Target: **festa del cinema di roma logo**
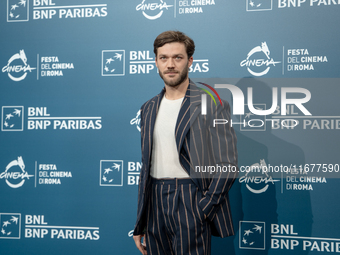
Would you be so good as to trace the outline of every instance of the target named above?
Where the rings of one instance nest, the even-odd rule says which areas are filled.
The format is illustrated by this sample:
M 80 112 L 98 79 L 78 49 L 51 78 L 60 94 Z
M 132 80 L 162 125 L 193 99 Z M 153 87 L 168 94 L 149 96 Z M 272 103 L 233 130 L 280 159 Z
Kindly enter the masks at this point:
M 164 9 L 168 10 L 169 7 L 173 7 L 173 5 L 166 5 L 168 4 L 164 1 L 162 0 L 156 1 L 158 0 L 153 0 L 156 2 L 151 2 L 147 0 L 143 0 L 142 3 L 138 4 L 136 7 L 136 11 L 141 11 L 145 18 L 150 19 L 148 20 L 153 20 L 157 19 L 161 17 L 164 11 Z
M 242 67 L 246 66 L 249 73 L 257 77 L 265 75 L 269 72 L 271 66 L 275 66 L 277 64 L 282 63 L 279 61 L 275 61 L 268 55 L 270 55 L 270 51 L 268 47 L 266 42 L 261 42 L 261 46 L 257 46 L 252 49 L 247 55 L 247 58 L 241 61 L 240 66 Z M 264 59 L 263 57 L 264 54 Z
M 29 175 L 25 170 L 25 165 L 23 160 L 21 156 L 20 156 L 15 160 L 11 161 L 6 167 L 5 171 L 1 173 L 0 174 L 0 179 L 4 178 L 8 186 L 12 188 L 17 188 L 22 187 L 25 182 L 26 177 L 28 179 L 34 175 Z M 19 181 L 16 180 L 20 179 L 19 180 Z
M 280 180 L 275 180 L 270 176 L 269 176 L 267 172 L 268 168 L 266 163 L 264 159 L 260 159 L 260 163 L 256 163 L 250 166 L 249 171 L 247 171 L 245 175 L 239 178 L 239 182 L 241 183 L 245 183 L 248 190 L 254 194 L 258 194 L 266 192 L 269 187 L 270 183 L 271 185 Z M 253 173 L 253 170 L 255 170 L 255 173 Z
M 8 61 L 7 65 L 2 68 L 3 73 L 7 72 L 8 75 L 11 80 L 16 81 L 21 81 L 26 78 L 28 72 L 33 72 L 31 71 L 36 69 L 37 68 L 32 68 L 27 62 L 27 58 L 25 53 L 24 50 L 20 50 L 19 53 L 14 54 Z

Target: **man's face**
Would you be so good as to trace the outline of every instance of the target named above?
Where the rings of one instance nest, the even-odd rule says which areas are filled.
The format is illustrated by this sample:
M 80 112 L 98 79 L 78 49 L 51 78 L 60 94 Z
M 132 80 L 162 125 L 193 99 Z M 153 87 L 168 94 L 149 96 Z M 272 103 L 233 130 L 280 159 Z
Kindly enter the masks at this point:
M 157 49 L 156 65 L 158 68 L 160 76 L 164 80 L 165 84 L 172 87 L 176 87 L 183 83 L 187 79 L 188 75 L 189 69 L 193 61 L 193 57 L 188 58 L 185 47 L 184 43 L 173 42 L 175 43 L 169 43 L 162 46 Z

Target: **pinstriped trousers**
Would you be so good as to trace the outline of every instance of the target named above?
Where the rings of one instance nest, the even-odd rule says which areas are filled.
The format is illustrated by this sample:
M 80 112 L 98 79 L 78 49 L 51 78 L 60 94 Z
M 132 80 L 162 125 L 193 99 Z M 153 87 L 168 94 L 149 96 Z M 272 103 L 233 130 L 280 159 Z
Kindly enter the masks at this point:
M 189 179 L 164 179 L 160 180 L 152 178 L 152 185 L 151 198 L 148 205 L 147 218 L 146 239 L 146 243 L 148 255 L 188 255 L 210 255 L 211 247 L 211 230 L 209 224 L 204 218 L 204 214 L 198 206 L 198 203 L 201 198 L 201 193 L 193 182 Z

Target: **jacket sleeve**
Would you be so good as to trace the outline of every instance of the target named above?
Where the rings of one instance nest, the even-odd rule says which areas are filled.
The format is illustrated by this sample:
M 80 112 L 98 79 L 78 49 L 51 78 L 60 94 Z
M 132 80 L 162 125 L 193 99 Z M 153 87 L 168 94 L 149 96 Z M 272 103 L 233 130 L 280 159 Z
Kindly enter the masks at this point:
M 144 167 L 143 160 L 144 134 L 144 127 L 143 108 L 144 104 L 140 110 L 140 120 L 141 118 L 140 125 L 141 137 L 142 163 L 142 167 L 140 174 L 138 189 L 138 193 L 137 214 L 137 220 L 135 225 L 134 234 L 135 235 L 140 235 L 144 233 L 145 223 L 144 219 L 143 204 L 143 198 L 142 200 L 145 184 L 144 186 L 144 181 L 145 175 L 144 177 L 145 169 L 142 168 Z
M 216 167 L 216 171 L 212 177 L 208 190 L 204 191 L 203 198 L 199 201 L 199 205 L 203 212 L 210 221 L 212 221 L 216 213 L 218 206 L 225 201 L 229 191 L 237 176 L 238 172 L 237 163 L 238 157 L 236 143 L 237 145 L 237 140 L 235 132 L 231 125 L 230 108 L 228 102 L 224 101 L 223 104 L 216 107 L 212 106 L 210 114 L 207 114 L 213 117 L 207 122 L 208 145 L 210 151 L 209 155 L 210 159 L 209 161 L 211 165 Z M 214 119 L 224 119 L 223 124 L 214 124 Z M 227 124 L 225 120 L 228 120 Z

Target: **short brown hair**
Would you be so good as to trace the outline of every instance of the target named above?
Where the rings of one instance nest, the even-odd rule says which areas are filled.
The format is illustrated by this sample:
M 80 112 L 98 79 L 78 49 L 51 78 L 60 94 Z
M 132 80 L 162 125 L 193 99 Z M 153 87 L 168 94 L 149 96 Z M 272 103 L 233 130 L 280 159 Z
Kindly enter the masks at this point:
M 189 59 L 194 53 L 195 49 L 195 45 L 193 40 L 189 37 L 183 33 L 179 31 L 166 31 L 158 35 L 154 42 L 154 52 L 157 57 L 157 50 L 158 48 L 163 46 L 168 43 L 179 42 L 179 43 L 183 43 L 185 46 L 188 57 Z

